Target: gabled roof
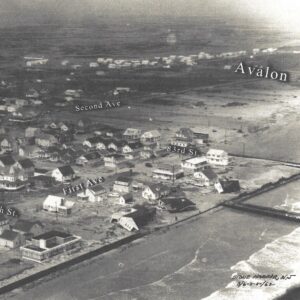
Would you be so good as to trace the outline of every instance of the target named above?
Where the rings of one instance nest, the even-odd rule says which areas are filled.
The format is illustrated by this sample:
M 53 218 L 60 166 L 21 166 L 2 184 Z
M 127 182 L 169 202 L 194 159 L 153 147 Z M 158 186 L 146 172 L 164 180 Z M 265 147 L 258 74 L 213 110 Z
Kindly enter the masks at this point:
M 137 135 L 141 134 L 141 130 L 140 129 L 132 128 L 127 128 L 123 134 L 124 135 Z
M 209 154 L 220 155 L 227 154 L 227 152 L 223 150 L 219 149 L 208 149 L 210 150 L 206 153 Z
M 225 181 L 220 181 L 220 185 L 222 186 L 223 192 L 223 193 L 227 193 L 236 192 L 240 191 L 240 185 L 238 180 L 227 180 Z
M 101 155 L 97 152 L 92 152 L 90 153 L 81 155 L 88 160 L 93 160 L 102 158 L 101 157 Z
M 156 183 L 152 184 L 149 184 L 148 187 L 154 192 L 160 193 L 164 191 L 168 191 L 170 190 L 169 187 L 160 183 Z
M 104 190 L 105 192 L 105 188 L 103 186 L 99 185 L 95 185 L 95 186 L 88 187 L 88 189 L 89 189 L 96 193 Z
M 34 166 L 33 162 L 29 159 L 21 159 L 23 160 L 19 160 L 18 162 L 21 166 L 23 169 L 31 168 L 35 167 Z
M 116 181 L 129 183 L 132 182 L 132 178 L 128 177 L 119 176 L 116 180 Z
M 66 176 L 75 174 L 75 173 L 71 166 L 67 165 L 65 166 L 59 167 L 57 168 L 63 176 Z
M 15 161 L 12 156 L 8 155 L 3 155 L 5 156 L 0 156 L 0 161 L 2 162 L 4 166 L 10 166 L 16 163 L 15 162 Z
M 127 143 L 125 141 L 119 140 L 111 140 L 110 145 L 112 143 L 113 144 L 117 146 L 117 147 L 121 147 L 125 145 Z
M 210 168 L 208 168 L 201 171 L 201 173 L 203 173 L 208 179 L 212 180 L 218 178 L 217 174 Z
M 188 199 L 183 197 L 178 197 L 180 198 L 164 198 L 159 201 L 163 202 L 166 205 L 168 210 L 173 211 L 182 211 L 193 208 L 196 206 L 192 201 Z
M 11 230 L 4 230 L 2 234 L 0 236 L 1 239 L 10 240 L 8 241 L 13 241 L 17 238 L 19 237 L 19 233 L 15 232 Z
M 120 196 L 121 199 L 122 197 L 125 201 L 125 202 L 129 201 L 128 202 L 133 200 L 133 197 L 131 193 L 127 193 Z
M 192 137 L 193 133 L 193 131 L 189 128 L 181 128 L 175 133 L 183 135 L 187 137 Z
M 137 149 L 143 147 L 142 143 L 138 142 L 133 142 L 135 143 L 128 143 L 124 146 L 128 146 L 132 149 Z
M 92 137 L 85 140 L 89 142 L 92 144 L 96 144 L 100 142 L 103 142 L 103 138 L 100 136 L 94 136 L 96 137 Z
M 15 224 L 13 227 L 13 229 L 24 232 L 30 232 L 33 226 L 38 225 L 41 227 L 43 227 L 42 223 L 38 221 L 32 221 L 19 219 Z
M 157 138 L 161 136 L 160 132 L 157 130 L 153 130 L 145 132 L 142 134 L 142 138 Z

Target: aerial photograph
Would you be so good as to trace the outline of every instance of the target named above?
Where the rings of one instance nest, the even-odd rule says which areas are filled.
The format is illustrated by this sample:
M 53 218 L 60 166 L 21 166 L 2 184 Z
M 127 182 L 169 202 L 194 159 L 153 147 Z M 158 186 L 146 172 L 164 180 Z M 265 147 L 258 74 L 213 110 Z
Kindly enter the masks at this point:
M 300 300 L 300 1 L 293 0 L 0 0 L 0 300 Z

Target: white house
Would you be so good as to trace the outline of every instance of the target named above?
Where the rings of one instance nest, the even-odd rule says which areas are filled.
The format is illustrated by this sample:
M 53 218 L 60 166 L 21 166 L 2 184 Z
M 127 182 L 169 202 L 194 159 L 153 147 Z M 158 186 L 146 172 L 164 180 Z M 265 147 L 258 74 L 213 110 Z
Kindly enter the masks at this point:
M 150 184 L 147 186 L 145 188 L 142 192 L 142 197 L 146 199 L 151 201 L 156 200 L 163 196 L 167 196 L 170 192 L 170 188 L 162 184 L 158 183 L 159 184 Z
M 186 171 L 190 171 L 194 172 L 201 169 L 205 169 L 208 165 L 206 157 L 194 157 L 182 161 L 181 165 L 184 170 Z
M 99 185 L 95 185 L 86 189 L 85 191 L 77 195 L 78 197 L 83 198 L 87 198 L 89 202 L 100 202 L 104 200 L 106 193 L 106 191 L 103 186 Z
M 141 133 L 142 133 L 140 129 L 131 128 L 127 128 L 123 134 L 123 137 L 127 140 L 136 140 L 140 139 L 141 135 Z
M 148 131 L 142 134 L 141 137 L 141 142 L 144 143 L 158 143 L 160 141 L 161 137 L 161 135 L 159 131 L 157 130 L 151 130 L 153 131 Z
M 203 170 L 195 172 L 194 175 L 194 176 L 200 184 L 202 186 L 210 186 L 216 184 L 218 181 L 218 177 L 216 173 L 210 168 L 208 168 Z
M 211 149 L 207 152 L 206 156 L 208 163 L 213 165 L 217 165 L 224 166 L 228 165 L 229 161 L 228 153 L 223 150 L 215 149 Z
M 131 217 L 124 216 L 119 219 L 119 225 L 121 225 L 121 226 L 129 231 L 134 231 L 134 230 L 138 231 L 139 229 L 139 228 L 135 221 L 132 217 Z
M 121 193 L 129 193 L 131 190 L 132 179 L 131 178 L 123 177 L 119 177 L 114 183 L 113 187 L 113 191 L 115 191 Z
M 74 206 L 74 202 L 70 201 L 66 201 L 63 197 L 51 195 L 48 195 L 44 202 L 43 203 L 43 209 L 47 211 L 52 212 L 66 214 L 70 214 L 71 212 L 72 207 Z
M 43 203 L 43 209 L 48 211 L 51 212 L 57 212 L 59 206 L 63 206 L 64 202 L 65 199 L 62 197 L 52 195 L 48 195 L 44 202 Z
M 57 181 L 61 182 L 70 181 L 74 179 L 75 177 L 75 173 L 71 166 L 67 165 L 65 166 L 59 167 L 53 170 L 51 176 Z
M 162 164 L 152 171 L 153 177 L 154 178 L 168 180 L 174 180 L 180 178 L 184 176 L 184 173 L 182 168 L 178 166 L 174 166 L 170 165 Z

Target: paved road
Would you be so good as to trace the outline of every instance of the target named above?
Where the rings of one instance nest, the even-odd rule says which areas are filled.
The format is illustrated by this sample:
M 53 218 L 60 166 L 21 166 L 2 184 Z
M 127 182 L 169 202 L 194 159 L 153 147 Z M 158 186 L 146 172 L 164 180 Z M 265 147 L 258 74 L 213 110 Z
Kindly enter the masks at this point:
M 65 271 L 51 279 L 45 278 L 31 286 L 13 292 L 2 299 L 27 300 L 56 300 L 127 299 L 153 299 L 188 300 L 199 299 L 208 295 L 227 284 L 230 280 L 230 267 L 239 261 L 247 258 L 266 244 L 278 237 L 288 233 L 298 226 L 294 223 L 245 213 L 226 209 L 219 209 L 195 220 L 186 222 L 163 232 L 157 233 L 119 249 L 98 257 L 81 265 Z

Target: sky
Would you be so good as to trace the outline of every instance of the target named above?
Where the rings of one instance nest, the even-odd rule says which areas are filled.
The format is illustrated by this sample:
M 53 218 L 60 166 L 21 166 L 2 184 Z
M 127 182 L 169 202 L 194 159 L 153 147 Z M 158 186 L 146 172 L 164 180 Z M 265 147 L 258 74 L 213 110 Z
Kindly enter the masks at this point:
M 175 17 L 188 16 L 200 17 L 204 15 L 213 15 L 221 18 L 246 18 L 252 20 L 260 19 L 266 22 L 266 24 L 272 23 L 277 24 L 283 28 L 293 31 L 300 31 L 300 0 L 0 0 L 0 26 L 8 26 L 23 24 L 33 24 L 47 22 L 53 22 L 65 20 L 71 21 L 97 18 L 103 16 L 129 16 L 133 15 L 140 16 L 171 16 Z

